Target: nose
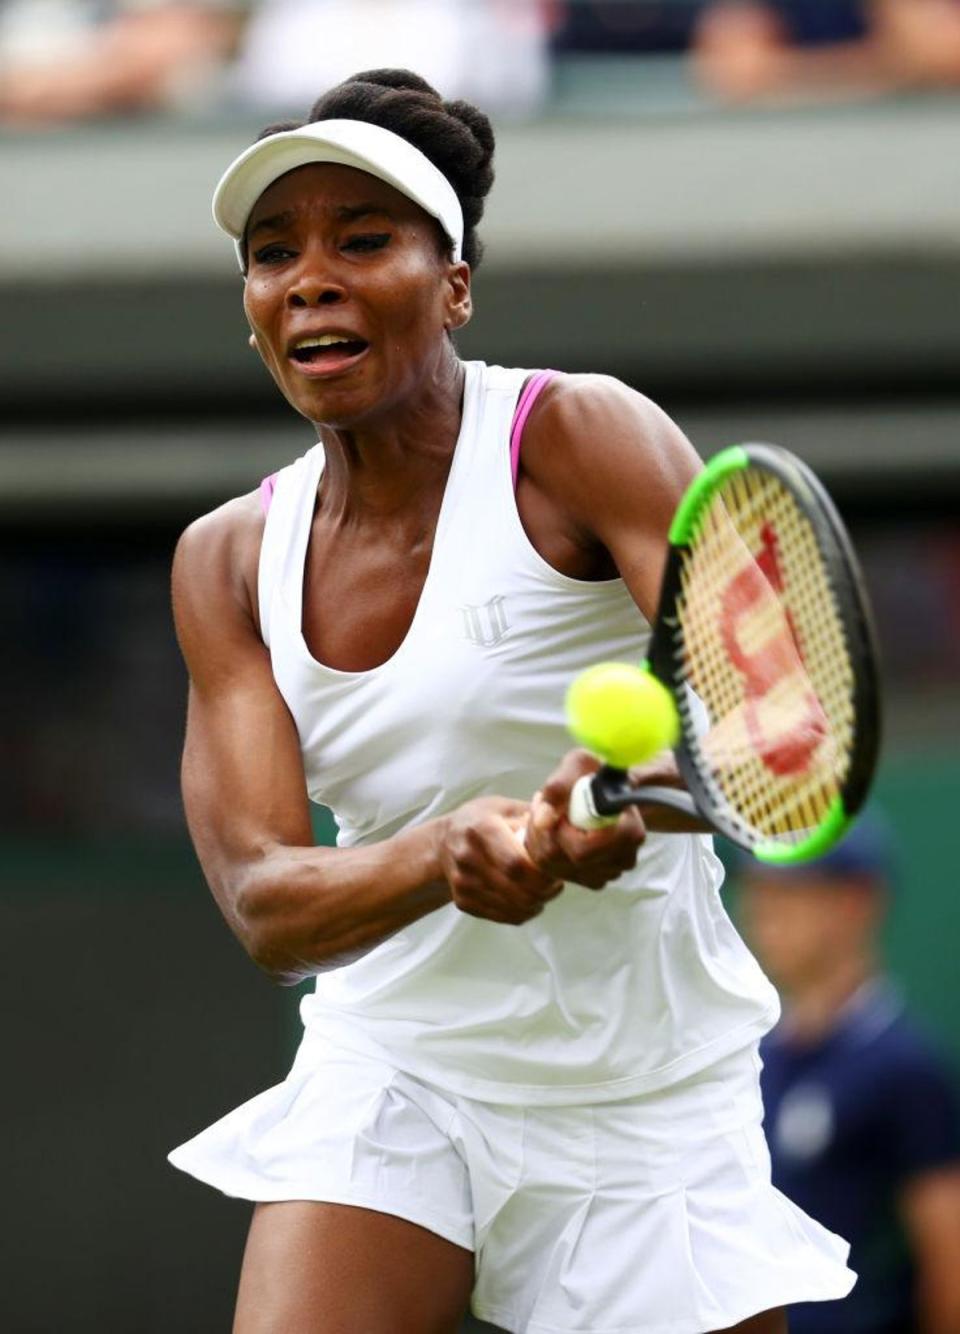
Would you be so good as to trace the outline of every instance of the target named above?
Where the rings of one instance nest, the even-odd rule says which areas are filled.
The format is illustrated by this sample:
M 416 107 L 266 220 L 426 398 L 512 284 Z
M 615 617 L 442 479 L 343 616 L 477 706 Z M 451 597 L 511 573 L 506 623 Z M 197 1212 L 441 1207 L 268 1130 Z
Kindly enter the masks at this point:
M 287 294 L 287 305 L 292 308 L 302 308 L 317 305 L 336 305 L 346 300 L 346 289 L 333 275 L 321 273 L 315 265 L 305 267 L 294 276 Z
M 336 305 L 347 298 L 347 290 L 337 276 L 336 265 L 329 263 L 329 256 L 322 256 L 315 253 L 304 253 L 303 258 L 292 275 L 287 294 L 288 307 L 299 309 L 307 305 Z

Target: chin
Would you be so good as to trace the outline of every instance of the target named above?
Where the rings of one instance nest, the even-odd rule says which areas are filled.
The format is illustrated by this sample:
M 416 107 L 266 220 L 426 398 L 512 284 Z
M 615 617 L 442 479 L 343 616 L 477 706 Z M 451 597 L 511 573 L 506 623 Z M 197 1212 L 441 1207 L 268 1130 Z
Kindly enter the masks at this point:
M 368 396 L 355 390 L 351 391 L 343 387 L 339 391 L 331 385 L 312 393 L 285 394 L 286 399 L 296 411 L 316 426 L 324 426 L 336 429 L 348 429 L 362 421 L 370 412 L 372 406 L 368 400 Z

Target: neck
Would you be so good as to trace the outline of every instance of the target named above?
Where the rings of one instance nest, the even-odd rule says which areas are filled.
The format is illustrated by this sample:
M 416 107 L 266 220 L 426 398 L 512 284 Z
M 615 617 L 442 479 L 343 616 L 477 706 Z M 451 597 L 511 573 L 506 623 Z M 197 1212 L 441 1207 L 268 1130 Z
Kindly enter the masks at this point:
M 445 482 L 460 430 L 465 369 L 449 344 L 434 371 L 419 382 L 414 392 L 395 403 L 385 405 L 376 415 L 348 429 L 318 424 L 318 433 L 325 449 L 323 503 L 344 515 L 383 517 L 416 507 L 417 502 L 428 503 Z
M 836 964 L 828 971 L 807 979 L 789 992 L 782 1027 L 785 1034 L 803 1044 L 810 1044 L 823 1037 L 834 1028 L 841 1013 L 853 996 L 875 973 L 874 959 L 865 954 L 846 958 Z

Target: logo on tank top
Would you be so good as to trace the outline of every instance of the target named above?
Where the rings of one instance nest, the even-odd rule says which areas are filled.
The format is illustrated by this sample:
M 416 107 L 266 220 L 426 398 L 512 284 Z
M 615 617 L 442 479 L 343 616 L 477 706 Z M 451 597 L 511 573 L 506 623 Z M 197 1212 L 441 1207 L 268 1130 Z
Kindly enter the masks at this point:
M 500 595 L 496 595 L 480 606 L 468 605 L 460 608 L 463 617 L 465 638 L 480 647 L 490 647 L 496 645 L 503 639 L 509 629 L 504 608 L 504 598 Z

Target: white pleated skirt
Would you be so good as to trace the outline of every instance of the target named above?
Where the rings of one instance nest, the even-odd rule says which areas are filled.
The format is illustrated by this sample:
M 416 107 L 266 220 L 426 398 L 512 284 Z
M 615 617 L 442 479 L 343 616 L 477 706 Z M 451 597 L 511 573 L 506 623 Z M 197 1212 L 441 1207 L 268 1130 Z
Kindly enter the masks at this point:
M 732 1326 L 752 1314 L 791 1303 L 842 1299 L 856 1279 L 846 1265 L 849 1245 L 807 1216 L 771 1185 L 758 1082 L 760 1061 L 752 1047 L 669 1089 L 618 1102 L 564 1107 L 515 1107 L 482 1103 L 447 1093 L 385 1063 L 335 1048 L 308 1034 L 286 1081 L 244 1104 L 169 1154 L 172 1164 L 232 1196 L 258 1201 L 317 1200 L 369 1208 L 406 1218 L 475 1253 L 474 1314 L 515 1334 L 700 1334 Z

